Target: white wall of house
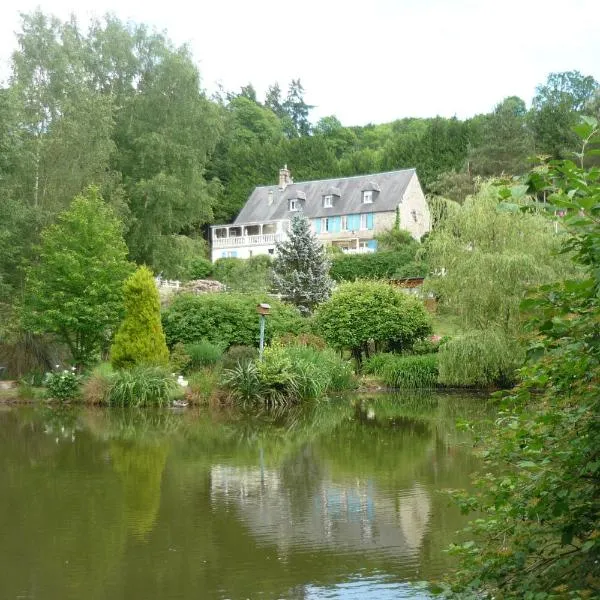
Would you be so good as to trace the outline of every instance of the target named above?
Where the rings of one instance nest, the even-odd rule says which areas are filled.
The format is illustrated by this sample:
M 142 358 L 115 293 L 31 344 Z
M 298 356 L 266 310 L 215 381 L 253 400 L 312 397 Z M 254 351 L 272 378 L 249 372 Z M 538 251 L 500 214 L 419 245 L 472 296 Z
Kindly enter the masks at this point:
M 270 254 L 274 253 L 275 244 L 269 245 L 238 246 L 227 248 L 212 248 L 211 253 L 211 258 L 212 262 L 225 257 L 234 257 L 247 259 L 253 256 Z
M 415 239 L 419 239 L 431 229 L 431 217 L 427 202 L 417 178 L 415 174 L 411 179 L 404 193 L 400 207 L 400 227 L 410 232 Z

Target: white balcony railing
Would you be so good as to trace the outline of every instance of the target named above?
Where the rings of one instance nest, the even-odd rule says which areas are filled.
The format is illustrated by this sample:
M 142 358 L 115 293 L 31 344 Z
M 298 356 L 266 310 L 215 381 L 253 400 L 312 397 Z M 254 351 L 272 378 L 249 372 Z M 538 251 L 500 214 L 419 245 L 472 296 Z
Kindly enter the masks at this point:
M 362 247 L 360 248 L 342 248 L 343 253 L 346 254 L 364 254 L 371 253 L 375 252 L 375 249 L 367 247 Z
M 283 233 L 273 233 L 269 234 L 240 236 L 231 237 L 215 238 L 214 237 L 212 243 L 214 248 L 227 248 L 245 246 L 270 245 L 284 240 L 287 234 Z

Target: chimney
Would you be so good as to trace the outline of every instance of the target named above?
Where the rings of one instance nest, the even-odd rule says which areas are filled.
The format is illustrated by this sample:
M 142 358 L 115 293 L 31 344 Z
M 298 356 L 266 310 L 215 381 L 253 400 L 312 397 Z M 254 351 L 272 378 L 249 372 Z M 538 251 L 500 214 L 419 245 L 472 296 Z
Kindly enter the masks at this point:
M 284 191 L 288 184 L 294 183 L 290 175 L 290 172 L 287 167 L 286 163 L 283 168 L 279 170 L 279 189 Z

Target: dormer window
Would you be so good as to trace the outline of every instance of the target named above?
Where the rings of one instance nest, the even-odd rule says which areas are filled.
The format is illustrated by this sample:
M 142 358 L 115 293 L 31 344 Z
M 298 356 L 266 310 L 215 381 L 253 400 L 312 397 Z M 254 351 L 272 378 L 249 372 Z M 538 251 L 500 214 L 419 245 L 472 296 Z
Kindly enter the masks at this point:
M 297 198 L 293 198 L 295 199 L 290 199 L 289 204 L 289 210 L 292 211 L 299 211 L 300 209 L 300 200 Z
M 333 205 L 333 195 L 329 194 L 324 196 L 323 197 L 323 207 L 326 208 L 331 208 Z
M 363 204 L 369 204 L 373 203 L 373 191 L 371 190 L 364 190 L 363 193 L 362 200 Z

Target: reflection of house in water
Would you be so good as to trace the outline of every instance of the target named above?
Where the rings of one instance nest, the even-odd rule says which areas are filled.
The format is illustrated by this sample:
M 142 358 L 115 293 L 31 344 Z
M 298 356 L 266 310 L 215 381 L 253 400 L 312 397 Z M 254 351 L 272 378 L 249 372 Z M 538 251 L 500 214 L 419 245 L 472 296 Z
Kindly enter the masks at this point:
M 284 485 L 280 473 L 274 469 L 241 468 L 216 465 L 211 468 L 211 499 L 214 504 L 233 504 L 239 508 L 240 516 L 248 528 L 258 537 L 277 545 L 283 551 L 290 547 L 333 547 L 350 551 L 380 551 L 394 555 L 415 553 L 420 547 L 428 526 L 431 505 L 428 492 L 416 482 L 411 488 L 388 494 L 377 490 L 371 481 L 356 479 L 343 483 L 322 479 L 307 497 L 302 489 Z

